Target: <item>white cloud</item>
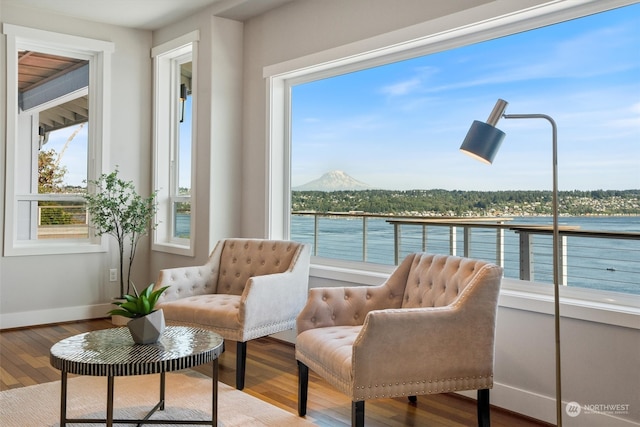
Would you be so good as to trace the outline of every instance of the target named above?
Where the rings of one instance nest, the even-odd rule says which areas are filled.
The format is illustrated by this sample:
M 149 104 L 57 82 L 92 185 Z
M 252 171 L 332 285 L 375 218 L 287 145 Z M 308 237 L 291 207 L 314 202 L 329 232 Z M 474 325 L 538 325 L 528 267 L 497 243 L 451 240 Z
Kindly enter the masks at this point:
M 382 93 L 393 96 L 397 96 L 406 95 L 412 92 L 421 87 L 421 80 L 415 76 L 414 78 L 383 87 L 381 90 Z

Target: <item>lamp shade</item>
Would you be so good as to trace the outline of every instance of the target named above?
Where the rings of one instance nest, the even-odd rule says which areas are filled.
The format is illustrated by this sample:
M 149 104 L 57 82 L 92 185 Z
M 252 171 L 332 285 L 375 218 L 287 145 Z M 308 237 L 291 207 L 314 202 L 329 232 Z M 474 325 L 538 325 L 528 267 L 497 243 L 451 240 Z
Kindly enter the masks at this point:
M 460 148 L 461 151 L 477 159 L 486 163 L 491 164 L 506 134 L 495 127 L 483 122 L 475 120 L 472 124 Z

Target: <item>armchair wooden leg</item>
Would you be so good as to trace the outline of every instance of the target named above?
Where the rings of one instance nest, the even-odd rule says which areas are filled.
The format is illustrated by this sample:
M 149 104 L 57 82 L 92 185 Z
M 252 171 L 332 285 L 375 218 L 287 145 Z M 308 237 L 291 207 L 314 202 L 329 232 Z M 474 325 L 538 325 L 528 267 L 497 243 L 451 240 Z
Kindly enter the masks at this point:
M 477 391 L 477 405 L 478 427 L 490 427 L 490 389 L 482 389 Z
M 417 396 L 411 395 L 412 396 L 408 396 L 408 399 L 411 404 L 416 404 L 417 402 Z
M 364 422 L 365 414 L 364 416 L 365 402 L 363 401 L 358 401 L 356 402 L 352 402 L 352 427 L 364 427 Z
M 301 417 L 306 415 L 307 407 L 308 388 L 308 384 L 309 368 L 305 365 L 302 362 L 298 361 L 298 413 Z
M 246 361 L 246 354 L 247 342 L 243 342 L 237 341 L 236 368 L 236 388 L 243 391 L 245 379 Z

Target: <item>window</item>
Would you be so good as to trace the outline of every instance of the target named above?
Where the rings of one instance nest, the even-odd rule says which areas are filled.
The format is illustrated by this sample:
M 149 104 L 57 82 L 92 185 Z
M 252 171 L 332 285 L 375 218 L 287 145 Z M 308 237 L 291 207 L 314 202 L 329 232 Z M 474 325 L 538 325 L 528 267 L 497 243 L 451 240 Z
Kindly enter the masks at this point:
M 196 83 L 195 73 L 196 63 L 194 44 L 198 39 L 198 32 L 194 32 L 166 43 L 153 49 L 155 81 L 154 154 L 154 185 L 157 192 L 158 212 L 156 221 L 159 225 L 154 233 L 153 246 L 155 250 L 186 255 L 193 255 L 193 246 L 195 202 L 191 196 L 194 192 L 193 180 L 194 166 L 193 149 L 195 122 L 195 102 L 194 98 Z
M 83 195 L 86 190 L 86 181 L 98 178 L 103 168 L 103 147 L 104 133 L 108 125 L 102 113 L 108 109 L 108 98 L 102 95 L 109 90 L 110 52 L 114 51 L 112 43 L 4 24 L 4 32 L 7 37 L 7 198 L 5 218 L 5 255 L 16 255 L 102 251 L 101 239 L 90 235 Z
M 327 61 L 326 52 L 321 65 L 285 71 L 287 63 L 265 68 L 275 109 L 271 129 L 272 153 L 281 149 L 285 156 L 272 162 L 273 199 L 278 199 L 280 186 L 284 189 L 283 208 L 271 206 L 271 233 L 314 243 L 316 263 L 359 269 L 358 262 L 394 264 L 394 244 L 410 243 L 403 233 L 401 242 L 395 240 L 394 227 L 383 218 L 368 218 L 358 214 L 370 211 L 376 187 L 405 191 L 449 187 L 451 192 L 468 182 L 478 186 L 486 173 L 456 152 L 471 120 L 477 119 L 475 110 L 488 115 L 487 108 L 477 109 L 478 105 L 492 106 L 498 96 L 512 101 L 510 112 L 534 109 L 564 118 L 565 158 L 565 184 L 571 186 L 567 170 L 577 175 L 572 182 L 582 184 L 590 168 L 585 152 L 591 141 L 584 136 L 602 137 L 602 131 L 615 123 L 616 131 L 606 145 L 624 146 L 627 154 L 591 152 L 596 163 L 604 161 L 607 154 L 617 165 L 610 176 L 621 178 L 622 188 L 637 188 L 638 130 L 633 124 L 637 114 L 638 62 L 629 59 L 639 46 L 634 30 L 638 22 L 638 5 L 531 31 L 543 47 L 537 51 L 517 46 L 533 21 L 536 27 L 579 16 L 579 10 L 539 20 L 526 20 L 518 24 L 493 22 L 491 32 L 483 24 L 448 34 L 449 39 L 429 37 L 411 52 L 389 48 L 387 58 L 363 52 L 341 60 Z M 520 176 L 537 183 L 523 189 L 541 190 L 550 187 L 549 146 L 537 141 L 547 141 L 546 128 L 538 129 L 533 125 L 511 142 L 512 158 L 502 149 L 503 167 L 491 167 L 495 181 L 486 188 L 470 188 L 483 191 L 516 189 L 491 187 L 495 183 L 516 183 Z M 354 192 L 312 194 L 314 180 L 333 169 L 346 169 L 357 179 L 369 184 L 368 200 Z M 593 93 L 595 63 L 605 58 L 615 73 L 613 92 Z M 438 251 L 463 250 L 466 236 L 444 229 Z M 502 60 L 502 72 L 496 72 L 493 79 L 484 79 L 489 73 L 467 74 L 475 57 L 485 70 Z M 574 69 L 544 68 L 551 56 L 557 68 L 566 66 L 561 55 L 573 54 L 576 60 L 581 52 L 588 52 Z M 594 21 L 606 15 L 622 17 L 622 25 L 592 28 Z M 420 251 L 424 242 L 439 244 L 418 227 L 411 249 Z M 508 247 L 511 242 L 495 233 L 485 239 L 489 248 Z M 333 214 L 318 218 L 301 211 L 322 210 L 321 205 Z M 536 268 L 537 279 L 546 282 L 544 258 Z M 519 49 L 531 55 L 524 63 L 513 65 Z M 581 115 L 575 123 L 561 105 L 569 105 Z M 622 273 L 614 254 L 614 265 L 602 267 L 603 272 Z M 629 54 L 618 63 L 611 60 L 612 49 Z M 593 106 L 603 106 L 605 98 L 610 114 L 598 116 Z M 399 174 L 409 178 L 398 188 L 390 187 Z M 617 292 L 640 293 L 640 289 L 616 285 Z M 632 194 L 629 207 L 637 213 L 637 194 Z M 526 86 L 525 75 L 545 82 Z M 565 147 L 581 142 L 582 148 L 573 153 Z M 568 37 L 571 28 L 591 30 Z M 636 278 L 640 267 L 636 262 L 629 273 Z M 634 250 L 626 250 L 632 260 L 639 248 L 636 240 Z M 413 208 L 393 213 L 412 216 Z M 544 93 L 547 102 L 540 102 L 535 93 Z M 569 257 L 582 241 L 572 248 L 569 238 Z M 588 127 L 587 133 L 577 133 L 579 126 Z M 364 183 L 351 181 L 351 190 Z M 584 267 L 567 265 L 569 272 Z M 543 251 L 551 246 L 541 238 Z M 594 178 L 606 179 L 600 171 Z M 411 75 L 403 74 L 403 68 L 411 70 Z M 523 162 L 523 152 L 531 160 Z M 388 114 L 393 108 L 401 114 Z M 434 66 L 447 63 L 451 68 Z M 340 221 L 341 231 L 333 226 Z M 593 265 L 586 256 L 582 260 Z M 511 248 L 517 257 L 518 248 Z

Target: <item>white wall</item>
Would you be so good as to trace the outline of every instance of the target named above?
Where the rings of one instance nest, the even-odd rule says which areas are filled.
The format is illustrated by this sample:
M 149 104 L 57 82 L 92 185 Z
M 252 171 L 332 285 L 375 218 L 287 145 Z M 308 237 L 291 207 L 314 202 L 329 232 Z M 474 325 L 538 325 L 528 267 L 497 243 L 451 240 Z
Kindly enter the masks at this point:
M 108 146 L 109 165 L 112 170 L 117 164 L 124 179 L 133 180 L 140 193 L 150 192 L 151 106 L 151 62 L 149 53 L 151 45 L 151 33 L 147 31 L 128 29 L 88 22 L 61 16 L 52 16 L 33 9 L 25 9 L 4 4 L 2 8 L 2 22 L 49 31 L 114 42 L 116 48 L 112 56 L 111 121 L 110 140 L 105 142 Z M 104 316 L 109 307 L 109 300 L 118 294 L 117 284 L 108 282 L 108 268 L 120 268 L 113 247 L 110 253 L 72 255 L 0 257 L 0 326 L 4 328 L 32 324 Z M 133 272 L 134 283 L 148 282 L 149 251 L 146 239 L 141 243 Z M 0 121 L 2 131 L 0 150 L 4 156 L 6 147 L 5 116 L 3 112 Z M 1 54 L 0 79 L 3 89 L 6 78 L 5 55 Z M 4 184 L 4 157 L 2 161 L 2 179 Z M 1 197 L 4 204 L 5 188 L 3 184 Z M 4 36 L 1 44 L 5 48 Z M 3 105 L 6 97 L 2 96 Z
M 143 238 L 137 250 L 132 277 L 134 283 L 149 283 L 157 279 L 158 269 L 204 262 L 216 241 L 221 238 L 240 235 L 241 160 L 242 44 L 242 23 L 215 17 L 207 10 L 154 33 L 40 13 L 36 10 L 2 5 L 2 22 L 33 28 L 114 42 L 116 48 L 112 56 L 111 119 L 110 140 L 106 141 L 110 170 L 118 166 L 123 178 L 133 181 L 140 192 L 147 194 L 151 192 L 152 118 L 152 47 L 196 29 L 200 30 L 198 82 L 197 139 L 195 143 L 197 175 L 195 257 L 186 257 L 150 251 L 149 237 Z M 117 285 L 108 281 L 108 269 L 118 267 L 117 248 L 113 242 L 108 253 L 72 255 L 0 257 L 0 328 L 6 328 L 107 316 L 112 298 L 118 295 Z M 0 152 L 3 166 L 0 224 L 4 214 L 4 160 L 7 136 L 2 131 Z M 5 53 L 0 58 L 0 81 L 6 81 Z M 4 100 L 1 111 L 0 129 L 5 129 Z
M 540 0 L 426 2 L 421 0 L 396 2 L 381 0 L 308 0 L 291 3 L 245 23 L 244 129 L 243 164 L 242 233 L 248 236 L 268 236 L 268 195 L 265 183 L 269 179 L 268 93 L 263 73 L 265 67 L 277 67 L 281 64 L 315 65 L 308 57 L 323 57 L 327 60 L 338 59 L 341 52 L 352 55 L 406 41 L 443 29 L 447 22 L 459 27 L 547 2 Z M 629 413 L 616 416 L 583 415 L 573 418 L 563 414 L 564 426 L 628 426 L 640 423 L 640 325 L 633 327 L 603 321 L 590 318 L 591 311 L 563 303 L 563 309 L 580 315 L 562 315 L 563 402 L 575 401 L 581 404 L 630 404 Z M 550 300 L 538 301 L 532 309 L 526 298 L 502 296 L 497 329 L 495 387 L 492 393 L 492 403 L 551 423 L 556 422 L 553 308 Z M 372 284 L 369 278 L 340 277 L 339 273 L 328 274 L 316 265 L 312 270 L 311 286 L 331 286 Z M 292 341 L 295 334 L 283 333 L 277 337 Z M 631 316 L 632 322 L 639 318 L 636 310 Z M 583 2 L 570 2 L 575 6 Z
M 154 32 L 152 45 L 156 46 L 198 29 L 200 34 L 197 50 L 197 106 L 195 119 L 197 126 L 195 144 L 197 177 L 195 184 L 196 191 L 194 198 L 196 208 L 195 257 L 183 256 L 157 252 L 151 254 L 150 273 L 154 281 L 160 269 L 181 266 L 203 264 L 218 240 L 228 237 L 237 237 L 240 233 L 241 189 L 242 175 L 241 153 L 242 69 L 242 47 L 243 23 L 213 16 L 206 10 L 173 25 Z

